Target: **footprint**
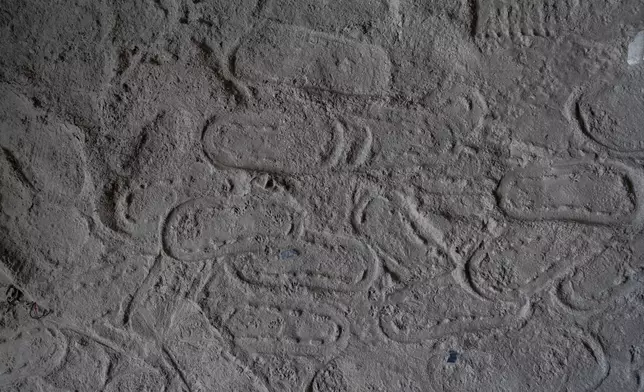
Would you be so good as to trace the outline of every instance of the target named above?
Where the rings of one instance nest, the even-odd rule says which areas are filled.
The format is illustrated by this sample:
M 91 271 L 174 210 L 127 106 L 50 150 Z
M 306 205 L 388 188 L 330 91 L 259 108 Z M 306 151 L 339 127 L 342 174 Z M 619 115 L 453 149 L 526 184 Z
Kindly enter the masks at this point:
M 61 362 L 65 354 L 67 343 L 61 332 L 55 329 L 38 325 L 34 325 L 15 332 L 4 331 L 0 345 L 0 350 L 3 354 L 0 360 L 0 387 L 4 387 L 31 376 L 43 376 L 54 370 Z
M 539 292 L 556 279 L 561 277 L 576 267 L 590 261 L 601 252 L 610 235 L 609 231 L 572 224 L 552 226 L 540 223 L 522 227 L 511 225 L 498 237 L 490 240 L 470 258 L 467 264 L 467 272 L 473 288 L 479 293 L 490 300 L 516 302 Z
M 456 281 L 452 275 L 447 275 L 430 280 L 416 283 L 408 287 L 395 292 L 388 297 L 380 314 L 380 326 L 386 336 L 395 341 L 403 343 L 418 343 L 439 338 L 450 335 L 460 335 L 470 332 L 490 331 L 508 325 L 525 317 L 528 307 L 528 303 L 521 304 L 497 303 L 485 300 L 467 291 Z
M 300 88 L 331 91 L 340 94 L 379 96 L 389 93 L 390 83 L 391 63 L 384 49 L 380 47 L 301 27 L 269 22 L 244 39 L 236 54 L 235 62 L 236 72 L 240 77 L 262 83 L 273 83 L 289 85 Z
M 163 242 L 165 251 L 171 256 L 179 260 L 194 261 L 215 258 L 228 254 L 246 252 L 250 249 L 255 249 L 263 242 L 272 239 L 298 236 L 302 232 L 303 215 L 296 202 L 282 192 L 258 191 L 245 196 L 224 200 L 206 197 L 189 200 L 175 207 L 170 213 L 164 224 L 163 231 Z
M 341 124 L 318 112 L 314 109 L 306 111 L 302 108 L 292 107 L 294 111 L 287 114 L 277 109 L 269 109 L 257 112 L 246 112 L 220 117 L 205 130 L 203 137 L 203 147 L 205 153 L 215 165 L 221 167 L 291 174 L 313 172 L 334 166 L 339 159 L 345 144 L 345 131 Z
M 235 306 L 223 319 L 223 323 L 233 336 L 235 344 L 249 352 L 256 353 L 292 355 L 313 357 L 321 359 L 335 356 L 345 348 L 349 337 L 349 328 L 347 320 L 332 308 L 320 303 L 310 303 L 286 301 L 280 302 L 251 301 Z
M 502 180 L 497 191 L 500 208 L 513 219 L 535 221 L 556 220 L 605 225 L 626 224 L 637 224 L 642 220 L 641 202 L 643 187 L 641 175 L 629 167 L 617 162 L 602 163 L 590 161 L 566 161 L 547 165 L 535 164 L 509 172 Z
M 626 153 L 644 153 L 644 131 L 642 127 L 644 119 L 644 97 L 641 92 L 643 87 L 641 72 L 634 71 L 611 84 L 602 83 L 595 85 L 581 95 L 576 107 L 578 120 L 583 131 L 593 139 L 604 146 L 616 151 Z
M 353 225 L 357 232 L 371 244 L 382 257 L 387 269 L 403 280 L 423 279 L 436 276 L 452 269 L 455 263 L 450 256 L 443 240 L 443 233 L 429 221 L 420 216 L 408 199 L 400 195 L 394 195 L 390 197 L 374 195 L 366 195 L 357 204 L 353 213 Z
M 455 350 L 451 352 L 433 355 L 428 362 L 429 378 L 436 381 L 433 387 L 436 392 L 459 391 L 467 392 L 484 391 L 502 391 L 506 392 L 521 391 L 593 391 L 605 377 L 608 370 L 608 364 L 600 345 L 589 336 L 575 328 L 554 326 L 547 322 L 536 322 L 532 320 L 526 327 L 496 336 L 487 340 L 479 347 Z
M 253 285 L 288 288 L 295 286 L 301 286 L 309 288 L 343 292 L 350 291 L 365 291 L 377 276 L 379 264 L 374 251 L 366 245 L 352 238 L 334 235 L 307 232 L 301 239 L 276 241 L 254 251 L 231 256 L 229 262 L 239 278 Z

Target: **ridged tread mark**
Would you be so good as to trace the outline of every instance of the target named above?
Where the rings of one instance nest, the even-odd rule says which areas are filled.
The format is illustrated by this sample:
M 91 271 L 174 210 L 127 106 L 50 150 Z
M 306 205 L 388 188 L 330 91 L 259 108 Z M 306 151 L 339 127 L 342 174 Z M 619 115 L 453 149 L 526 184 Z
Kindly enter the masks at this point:
M 579 1 L 571 0 L 558 1 L 552 0 L 524 1 L 512 3 L 500 0 L 490 0 L 485 5 L 478 3 L 479 0 L 474 3 L 470 1 L 470 7 L 475 13 L 472 17 L 471 34 L 475 37 L 498 38 L 525 37 L 554 37 L 575 20 L 579 10 Z M 587 11 L 595 7 L 592 3 L 586 5 Z
M 477 36 L 477 32 L 480 28 L 479 23 L 479 8 L 480 6 L 478 2 L 482 0 L 468 0 L 468 6 L 471 14 L 470 23 L 469 30 L 470 28 L 470 35 L 473 39 Z

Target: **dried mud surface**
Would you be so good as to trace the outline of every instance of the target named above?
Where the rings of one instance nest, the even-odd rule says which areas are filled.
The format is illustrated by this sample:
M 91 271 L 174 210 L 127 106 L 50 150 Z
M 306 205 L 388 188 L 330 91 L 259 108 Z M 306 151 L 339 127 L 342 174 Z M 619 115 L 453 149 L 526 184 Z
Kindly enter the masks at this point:
M 644 391 L 644 4 L 637 0 L 580 1 L 576 0 L 50 0 L 0 0 L 0 392 L 57 392 L 237 392 Z

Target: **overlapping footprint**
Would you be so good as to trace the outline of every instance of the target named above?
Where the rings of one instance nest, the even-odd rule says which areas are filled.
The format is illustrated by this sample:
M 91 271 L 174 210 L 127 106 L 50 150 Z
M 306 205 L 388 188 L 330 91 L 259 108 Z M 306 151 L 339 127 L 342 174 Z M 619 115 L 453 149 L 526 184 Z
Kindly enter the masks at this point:
M 602 228 L 596 228 L 573 224 L 558 223 L 554 225 L 537 222 L 521 226 L 508 226 L 500 236 L 487 241 L 470 259 L 467 264 L 467 273 L 473 288 L 486 299 L 510 302 L 519 302 L 545 289 L 553 281 L 563 276 L 574 268 L 590 261 L 602 251 L 604 242 L 611 237 L 610 231 Z
M 549 165 L 534 165 L 508 173 L 501 183 L 497 192 L 501 208 L 512 218 L 525 222 L 518 226 L 510 225 L 506 233 L 488 243 L 468 264 L 470 277 L 474 287 L 486 297 L 512 300 L 521 295 L 531 295 L 540 291 L 553 281 L 563 279 L 555 293 L 562 303 L 571 311 L 586 311 L 599 310 L 609 300 L 632 290 L 637 272 L 622 261 L 629 258 L 628 245 L 614 236 L 614 226 L 637 231 L 641 229 L 642 217 L 642 172 L 617 161 L 585 161 L 562 161 Z M 606 245 L 610 239 L 613 245 Z
M 16 91 L 12 85 L 0 84 L 0 181 L 0 210 L 2 233 L 0 241 L 5 252 L 13 256 L 3 260 L 21 282 L 26 283 L 34 278 L 39 272 L 48 275 L 62 267 L 67 268 L 88 241 L 90 232 L 87 217 L 90 213 L 85 195 L 91 183 L 80 129 L 53 116 L 36 107 L 31 100 Z
M 212 325 L 229 338 L 234 347 L 243 352 L 242 357 L 253 357 L 257 356 L 298 357 L 325 362 L 338 355 L 346 347 L 350 333 L 348 320 L 336 307 L 321 301 L 314 301 L 278 292 L 266 292 L 260 295 L 248 289 L 236 278 L 230 274 L 220 274 L 214 273 L 197 295 L 197 302 Z
M 291 102 L 286 104 L 288 112 L 283 107 L 254 110 L 219 116 L 207 127 L 202 138 L 204 152 L 216 166 L 223 168 L 234 168 L 290 175 L 297 174 L 316 174 L 322 172 L 349 172 L 433 164 L 453 145 L 453 125 L 449 120 L 438 115 L 416 110 L 404 110 L 382 107 L 374 107 L 363 113 L 352 115 L 338 115 L 328 114 L 325 109 L 312 107 L 305 110 L 303 102 Z
M 214 259 L 222 272 L 228 269 L 232 272 L 219 277 L 231 280 L 231 284 L 272 289 L 298 287 L 329 292 L 350 292 L 367 290 L 379 270 L 378 259 L 371 248 L 358 240 L 340 235 L 310 232 L 304 229 L 305 214 L 294 200 L 282 189 L 265 189 L 254 184 L 250 193 L 223 201 L 206 197 L 190 200 L 175 206 L 164 224 L 163 237 L 165 253 L 178 260 L 192 264 L 199 262 L 211 263 Z M 234 347 L 243 352 L 242 357 L 253 356 L 305 357 L 318 361 L 328 360 L 344 350 L 349 337 L 349 323 L 337 309 L 322 302 L 313 302 L 278 296 L 272 298 L 250 295 L 221 306 L 221 299 L 207 294 L 218 289 L 217 283 L 207 283 L 203 295 L 199 294 L 199 303 L 215 325 L 229 336 Z M 194 375 L 201 383 L 209 381 L 207 377 Z

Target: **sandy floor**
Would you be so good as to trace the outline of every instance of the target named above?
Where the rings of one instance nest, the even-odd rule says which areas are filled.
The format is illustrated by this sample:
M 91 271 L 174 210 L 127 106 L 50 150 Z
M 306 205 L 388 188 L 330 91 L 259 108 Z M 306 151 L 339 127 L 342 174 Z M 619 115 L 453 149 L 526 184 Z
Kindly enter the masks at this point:
M 575 0 L 0 0 L 0 392 L 249 392 L 644 391 L 644 2 L 637 0 L 582 1 Z

